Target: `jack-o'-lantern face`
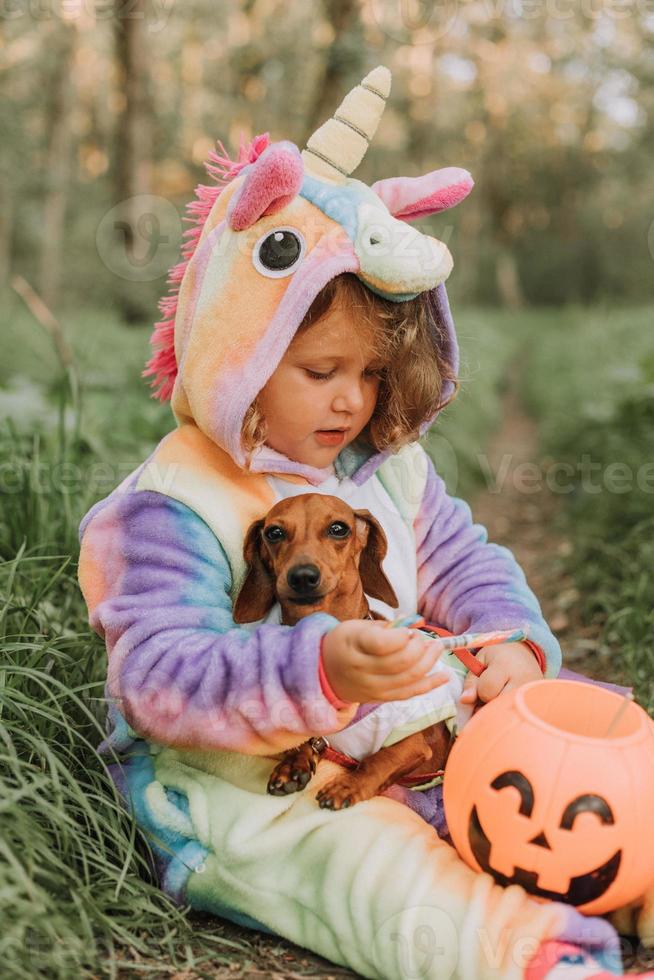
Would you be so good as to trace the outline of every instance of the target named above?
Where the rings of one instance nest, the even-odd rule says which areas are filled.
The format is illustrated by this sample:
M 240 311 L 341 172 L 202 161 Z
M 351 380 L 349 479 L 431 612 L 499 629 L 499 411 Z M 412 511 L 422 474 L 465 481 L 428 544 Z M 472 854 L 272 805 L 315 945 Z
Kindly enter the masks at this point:
M 622 859 L 621 847 L 611 853 L 614 835 L 606 833 L 605 828 L 614 827 L 615 821 L 610 805 L 602 796 L 592 793 L 580 794 L 564 806 L 557 827 L 537 826 L 533 821 L 535 798 L 535 790 L 527 776 L 516 770 L 503 772 L 490 783 L 491 789 L 507 798 L 505 807 L 498 801 L 504 826 L 499 840 L 494 843 L 485 828 L 497 819 L 497 809 L 484 821 L 483 804 L 473 806 L 469 819 L 468 836 L 470 847 L 479 866 L 503 886 L 519 884 L 532 894 L 543 898 L 579 906 L 600 898 L 616 879 Z M 595 837 L 590 850 L 597 855 L 597 865 L 587 869 L 589 835 Z M 562 881 L 560 862 L 561 850 L 567 851 L 565 865 L 568 878 Z M 511 855 L 508 861 L 503 859 L 502 842 L 511 839 Z M 582 869 L 571 860 L 575 852 L 585 854 L 580 862 L 587 866 Z M 517 851 L 524 856 L 524 867 L 515 863 Z M 584 848 L 579 848 L 577 834 L 584 834 Z M 552 861 L 552 853 L 555 848 L 557 859 Z M 569 873 L 572 868 L 579 873 Z
M 460 856 L 473 868 L 487 872 L 501 885 L 517 884 L 539 899 L 567 902 L 588 915 L 602 914 L 627 904 L 642 895 L 654 880 L 654 836 L 651 832 L 651 815 L 654 810 L 654 727 L 644 710 L 608 690 L 569 680 L 541 680 L 520 687 L 489 702 L 464 726 L 449 755 L 443 785 L 445 815 L 453 842 Z

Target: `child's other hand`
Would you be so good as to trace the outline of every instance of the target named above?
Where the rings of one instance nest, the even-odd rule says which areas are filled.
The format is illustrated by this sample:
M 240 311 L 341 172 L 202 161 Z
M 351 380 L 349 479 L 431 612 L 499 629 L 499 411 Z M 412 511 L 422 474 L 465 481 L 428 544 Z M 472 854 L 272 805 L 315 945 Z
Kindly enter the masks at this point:
M 448 682 L 447 674 L 440 672 L 425 676 L 442 654 L 442 645 L 417 631 L 406 628 L 387 628 L 370 620 L 348 620 L 340 624 L 324 636 L 322 648 L 323 668 L 331 688 L 341 700 L 361 703 L 403 700 L 429 691 Z
M 542 679 L 543 675 L 532 650 L 523 643 L 507 643 L 481 648 L 476 659 L 487 666 L 485 671 L 478 677 L 472 673 L 468 673 L 460 700 L 464 704 L 474 704 L 478 701 L 487 702 L 501 694 L 530 681 Z

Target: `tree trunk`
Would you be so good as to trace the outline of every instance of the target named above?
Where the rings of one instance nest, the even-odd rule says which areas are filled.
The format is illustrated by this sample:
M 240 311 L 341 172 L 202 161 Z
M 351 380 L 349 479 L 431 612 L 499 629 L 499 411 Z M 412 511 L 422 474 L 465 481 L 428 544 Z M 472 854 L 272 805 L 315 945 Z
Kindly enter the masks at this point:
M 70 184 L 72 135 L 71 114 L 73 95 L 73 65 L 77 39 L 76 26 L 62 23 L 58 28 L 55 41 L 56 59 L 53 77 L 49 81 L 52 98 L 49 109 L 50 127 L 44 180 L 45 192 L 42 213 L 42 232 L 39 277 L 39 291 L 46 305 L 55 310 L 59 304 L 61 290 L 63 245 L 66 208 Z
M 11 268 L 12 239 L 14 210 L 14 201 L 7 183 L 0 191 L 0 288 L 8 284 Z
M 345 71 L 347 59 L 343 50 L 343 45 L 347 40 L 353 14 L 358 8 L 357 0 L 323 0 L 323 5 L 327 19 L 334 33 L 334 39 L 329 48 L 322 79 L 317 88 L 316 96 L 307 118 L 307 138 L 325 121 L 332 115 L 336 108 L 334 93 L 341 92 L 345 95 L 342 80 Z
M 128 4 L 121 0 L 115 0 L 114 15 L 115 41 L 118 70 L 118 83 L 123 99 L 118 118 L 116 134 L 115 199 L 117 203 L 123 203 L 122 220 L 118 229 L 119 245 L 130 256 L 134 251 L 140 213 L 139 196 L 150 193 L 152 162 L 152 112 L 148 80 L 149 48 L 146 28 L 147 0 L 136 0 Z M 124 320 L 131 323 L 140 320 L 146 313 L 131 282 L 123 281 L 119 286 L 118 300 Z
M 498 248 L 496 262 L 496 284 L 502 305 L 512 310 L 517 310 L 524 307 L 524 297 L 521 285 L 515 253 L 507 248 Z

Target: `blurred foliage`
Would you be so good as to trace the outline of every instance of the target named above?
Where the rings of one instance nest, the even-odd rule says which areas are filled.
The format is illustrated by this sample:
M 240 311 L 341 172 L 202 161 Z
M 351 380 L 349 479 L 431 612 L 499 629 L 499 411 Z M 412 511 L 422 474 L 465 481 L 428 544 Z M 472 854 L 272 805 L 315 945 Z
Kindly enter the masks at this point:
M 84 624 L 86 611 L 76 583 L 77 529 L 81 516 L 143 461 L 173 424 L 170 408 L 150 400 L 140 375 L 167 268 L 178 260 L 184 205 L 207 177 L 201 165 L 220 138 L 234 155 L 241 139 L 265 132 L 300 144 L 368 70 L 381 63 L 393 70 L 393 92 L 372 147 L 355 176 L 368 182 L 397 174 L 416 175 L 447 165 L 464 166 L 475 176 L 476 190 L 455 212 L 424 220 L 423 229 L 448 241 L 456 262 L 449 288 L 457 310 L 460 304 L 563 304 L 525 315 L 472 308 L 456 316 L 463 350 L 462 393 L 424 440 L 452 492 L 466 496 L 479 482 L 478 458 L 500 417 L 500 397 L 506 366 L 527 350 L 522 386 L 551 458 L 575 465 L 585 453 L 605 471 L 616 460 L 637 471 L 654 459 L 652 306 L 620 312 L 564 304 L 650 299 L 654 243 L 653 198 L 654 23 L 644 4 L 423 3 L 398 0 L 188 0 L 183 4 L 136 3 L 96 4 L 16 4 L 0 23 L 0 176 L 0 282 L 19 272 L 38 289 L 58 262 L 60 317 L 75 358 L 76 378 L 62 373 L 49 338 L 10 291 L 0 294 L 0 481 L 3 493 L 0 515 L 0 787 L 4 802 L 1 871 L 6 912 L 0 947 L 7 976 L 61 978 L 170 970 L 214 971 L 235 955 L 246 961 L 251 949 L 193 927 L 154 884 L 146 841 L 125 813 L 95 748 L 102 737 L 104 645 Z M 654 707 L 652 494 L 635 484 L 629 493 L 588 492 L 576 477 L 563 514 L 589 619 L 602 622 L 604 642 L 633 677 L 643 704 Z M 142 107 L 147 117 L 147 147 L 138 165 L 143 217 L 131 256 L 102 230 L 120 223 L 119 171 L 127 90 L 117 62 L 116 39 L 123 18 L 141 12 Z M 127 298 L 132 307 L 130 328 L 119 322 Z
M 81 388 L 80 404 L 75 410 L 67 398 L 51 339 L 11 292 L 0 293 L 0 345 L 5 353 L 0 364 L 0 419 L 5 418 L 12 438 L 19 436 L 31 444 L 30 459 L 39 454 L 39 441 L 61 428 L 76 442 L 75 457 L 78 462 L 86 455 L 84 481 L 79 481 L 77 469 L 70 470 L 69 484 L 83 487 L 84 497 L 74 507 L 79 516 L 96 499 L 107 494 L 152 452 L 159 440 L 175 425 L 169 404 L 153 400 L 141 372 L 149 355 L 149 325 L 124 326 L 116 315 L 93 308 L 74 310 L 65 319 L 66 336 L 74 355 Z M 466 309 L 456 320 L 461 349 L 461 387 L 458 395 L 423 440 L 451 492 L 465 496 L 483 484 L 478 458 L 483 453 L 488 437 L 500 421 L 500 394 L 506 365 L 523 341 L 524 315 Z M 18 479 L 7 457 L 0 451 L 0 466 Z M 21 534 L 26 528 L 20 520 Z
M 158 442 L 175 424 L 169 406 L 151 399 L 149 389 L 140 374 L 150 353 L 149 343 L 150 327 L 146 323 L 138 327 L 125 327 L 114 313 L 92 308 L 80 308 L 66 315 L 65 332 L 72 351 L 83 392 L 81 403 L 76 412 L 67 400 L 63 409 L 64 425 L 69 433 L 79 426 L 79 437 L 87 453 L 93 455 L 98 463 L 110 462 L 117 470 L 102 479 L 107 494 L 133 468 L 147 457 Z M 0 365 L 0 417 L 11 416 L 14 429 L 24 433 L 53 430 L 58 417 L 61 390 L 60 369 L 50 338 L 16 297 L 8 291 L 0 296 L 3 315 L 0 324 L 0 342 L 5 352 Z
M 549 464 L 567 467 L 553 482 L 565 496 L 566 505 L 560 517 L 574 546 L 570 561 L 582 593 L 585 619 L 602 625 L 604 644 L 635 685 L 641 704 L 654 711 L 654 441 L 654 363 L 651 338 L 652 308 L 614 312 L 570 310 L 552 322 L 548 335 L 531 345 L 523 382 L 524 397 L 538 421 L 544 448 L 550 455 Z
M 590 309 L 570 307 L 544 318 L 530 347 L 532 357 L 526 366 L 523 384 L 525 401 L 536 415 L 545 448 L 559 448 L 564 441 L 575 448 L 575 440 L 595 422 L 601 424 L 610 423 L 624 399 L 634 394 L 645 400 L 652 397 L 648 386 L 654 379 L 654 362 L 652 338 L 653 307 L 617 309 L 597 307 Z M 585 439 L 577 447 L 581 452 Z
M 502 422 L 501 398 L 509 365 L 523 345 L 526 330 L 534 332 L 542 316 L 537 312 L 529 315 L 493 310 L 465 309 L 455 318 L 460 350 L 460 387 L 456 398 L 442 413 L 422 441 L 451 494 L 465 498 L 483 487 L 487 477 L 480 465 L 480 459 L 485 459 L 489 438 Z
M 60 193 L 48 202 L 48 213 L 65 203 L 65 235 L 59 244 L 63 281 L 62 308 L 94 300 L 109 305 L 127 297 L 142 319 L 156 319 L 155 299 L 165 291 L 165 269 L 176 260 L 182 225 L 160 221 L 151 201 L 142 206 L 147 219 L 136 229 L 134 279 L 120 271 L 97 230 L 115 205 L 126 91 L 116 60 L 115 37 L 138 12 L 143 14 L 140 64 L 148 137 L 138 183 L 180 216 L 198 181 L 208 181 L 201 165 L 219 137 L 235 153 L 240 139 L 265 131 L 301 144 L 365 72 L 381 62 L 393 70 L 393 92 L 374 143 L 355 176 L 367 181 L 398 174 L 415 175 L 446 165 L 466 166 L 477 180 L 474 193 L 454 212 L 424 220 L 424 229 L 449 241 L 456 261 L 450 291 L 470 303 L 585 303 L 606 297 L 640 300 L 651 295 L 654 234 L 650 204 L 653 198 L 654 96 L 653 19 L 645 4 L 538 4 L 469 2 L 426 4 L 411 0 L 326 0 L 311 4 L 278 0 L 200 0 L 161 6 L 139 1 L 117 6 L 118 20 L 92 4 L 38 7 L 20 4 L 1 24 L 3 161 L 8 207 L 0 253 L 13 253 L 13 268 L 37 286 L 42 275 L 45 196 L 55 183 Z M 66 79 L 73 85 L 71 108 L 66 111 Z M 150 248 L 156 255 L 144 271 L 141 259 Z M 69 169 L 53 168 L 63 153 Z

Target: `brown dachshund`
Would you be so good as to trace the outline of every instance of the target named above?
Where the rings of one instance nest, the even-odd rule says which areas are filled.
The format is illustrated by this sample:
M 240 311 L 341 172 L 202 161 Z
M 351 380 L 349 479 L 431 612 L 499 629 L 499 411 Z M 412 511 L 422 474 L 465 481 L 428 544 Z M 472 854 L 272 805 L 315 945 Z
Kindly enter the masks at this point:
M 247 531 L 243 548 L 248 571 L 234 606 L 233 616 L 235 623 L 247 623 L 263 618 L 277 599 L 280 603 L 282 624 L 295 625 L 301 618 L 321 610 L 341 620 L 383 618 L 371 612 L 365 593 L 394 607 L 398 600 L 381 566 L 387 550 L 386 536 L 377 520 L 366 510 L 354 510 L 338 497 L 314 493 L 304 493 L 278 501 L 265 517 L 254 522 Z M 434 772 L 443 768 L 450 746 L 450 735 L 443 722 L 410 736 L 363 759 L 354 771 L 347 771 L 326 785 L 316 796 L 321 807 L 336 810 L 375 796 L 403 776 Z M 282 754 L 268 782 L 269 793 L 282 796 L 305 788 L 315 770 L 318 760 L 329 744 L 318 736 Z

